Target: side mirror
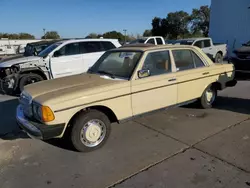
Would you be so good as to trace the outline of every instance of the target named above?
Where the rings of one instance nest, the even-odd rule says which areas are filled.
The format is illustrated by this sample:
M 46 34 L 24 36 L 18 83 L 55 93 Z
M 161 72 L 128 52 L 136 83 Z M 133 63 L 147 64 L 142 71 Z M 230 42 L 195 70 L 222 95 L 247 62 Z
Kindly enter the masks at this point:
M 55 51 L 53 57 L 57 57 L 61 56 L 61 53 L 59 51 Z
M 150 76 L 150 70 L 139 70 L 138 73 L 138 77 L 140 78 L 144 78 Z
M 33 55 L 36 56 L 38 55 L 36 50 L 35 52 L 34 50 Z

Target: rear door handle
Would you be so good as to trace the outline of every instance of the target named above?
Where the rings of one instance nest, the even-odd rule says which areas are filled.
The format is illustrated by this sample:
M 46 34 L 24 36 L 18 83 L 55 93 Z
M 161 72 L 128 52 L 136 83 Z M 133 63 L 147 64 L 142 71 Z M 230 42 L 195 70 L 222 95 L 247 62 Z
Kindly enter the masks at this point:
M 175 78 L 170 79 L 168 81 L 170 82 L 178 80 Z
M 209 73 L 210 72 L 206 72 L 202 73 L 202 75 L 208 75 Z

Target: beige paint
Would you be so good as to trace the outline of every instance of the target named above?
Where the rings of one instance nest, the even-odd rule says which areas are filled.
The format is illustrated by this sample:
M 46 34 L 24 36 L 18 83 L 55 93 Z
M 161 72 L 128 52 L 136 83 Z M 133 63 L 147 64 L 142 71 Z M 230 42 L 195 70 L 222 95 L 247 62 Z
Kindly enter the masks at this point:
M 84 74 L 65 77 L 57 79 L 40 82 L 25 87 L 25 90 L 32 96 L 33 100 L 43 105 L 49 106 L 54 112 L 55 116 L 55 120 L 47 124 L 53 125 L 60 123 L 66 123 L 66 128 L 71 118 L 78 112 L 86 108 L 96 106 L 104 106 L 112 110 L 116 116 L 118 120 L 124 119 L 140 114 L 183 102 L 200 97 L 207 86 L 214 82 L 220 82 L 224 86 L 226 82 L 232 80 L 234 76 L 233 68 L 233 64 L 215 64 L 198 48 L 193 46 L 163 45 L 162 46 L 144 47 L 124 47 L 120 49 L 140 50 L 145 52 L 138 64 L 132 76 L 130 81 L 106 79 L 102 78 L 98 75 L 84 73 Z M 169 49 L 172 66 L 172 73 L 168 73 L 156 76 L 152 76 L 145 78 L 139 78 L 137 73 L 141 68 L 148 53 L 155 51 L 161 51 Z M 203 61 L 207 66 L 203 68 L 199 68 L 191 70 L 177 72 L 171 50 L 174 49 L 189 49 L 194 51 Z M 205 72 L 209 72 L 209 77 L 201 74 Z M 169 80 L 176 77 L 176 81 L 170 82 Z

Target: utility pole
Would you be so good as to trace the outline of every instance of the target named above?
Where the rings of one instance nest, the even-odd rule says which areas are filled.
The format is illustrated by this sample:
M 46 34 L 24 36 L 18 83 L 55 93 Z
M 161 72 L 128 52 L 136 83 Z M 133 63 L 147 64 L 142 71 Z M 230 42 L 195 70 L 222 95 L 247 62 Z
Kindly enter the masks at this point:
M 47 29 L 43 28 L 44 35 L 45 41 L 46 39 L 46 30 Z
M 124 44 L 126 44 L 126 34 L 127 30 L 126 29 L 122 30 L 124 31 Z

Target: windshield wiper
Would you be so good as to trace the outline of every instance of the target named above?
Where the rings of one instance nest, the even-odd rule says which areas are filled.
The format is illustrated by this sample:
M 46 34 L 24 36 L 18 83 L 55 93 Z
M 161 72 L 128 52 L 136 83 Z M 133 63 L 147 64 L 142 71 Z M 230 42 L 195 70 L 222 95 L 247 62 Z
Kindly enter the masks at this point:
M 109 72 L 103 71 L 98 71 L 98 73 L 110 76 L 111 78 L 115 79 L 115 75 Z

